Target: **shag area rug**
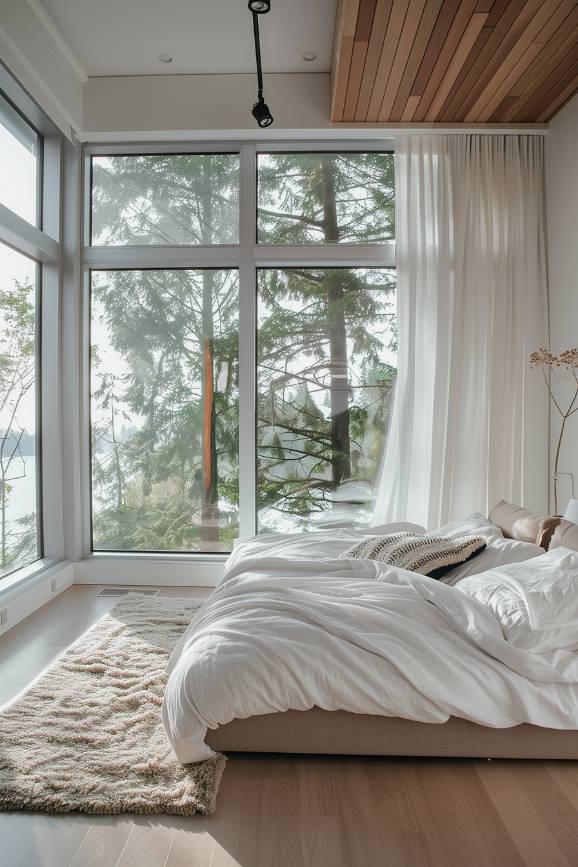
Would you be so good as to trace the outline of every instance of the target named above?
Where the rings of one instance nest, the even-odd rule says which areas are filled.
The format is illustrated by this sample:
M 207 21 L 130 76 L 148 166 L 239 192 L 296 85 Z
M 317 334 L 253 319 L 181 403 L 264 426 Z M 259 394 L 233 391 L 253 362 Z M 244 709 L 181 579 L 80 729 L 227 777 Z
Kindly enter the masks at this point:
M 30 689 L 0 711 L 0 808 L 61 812 L 76 811 L 105 814 L 129 813 L 208 814 L 214 812 L 217 792 L 226 760 L 222 754 L 201 763 L 182 765 L 176 761 L 164 732 L 161 719 L 161 708 L 167 677 L 165 669 L 170 652 L 200 606 L 189 599 L 151 598 L 132 594 L 84 634 Z

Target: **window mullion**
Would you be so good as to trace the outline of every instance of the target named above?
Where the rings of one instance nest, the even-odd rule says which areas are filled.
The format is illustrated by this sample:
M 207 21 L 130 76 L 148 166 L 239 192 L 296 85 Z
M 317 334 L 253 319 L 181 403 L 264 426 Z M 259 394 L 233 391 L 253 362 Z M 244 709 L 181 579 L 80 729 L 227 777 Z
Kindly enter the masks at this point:
M 0 241 L 29 257 L 33 258 L 39 261 L 58 263 L 60 256 L 60 246 L 58 242 L 42 231 L 25 220 L 5 206 L 0 203 Z
M 244 145 L 241 150 L 240 195 L 240 234 L 241 256 L 239 279 L 239 295 L 240 305 L 239 328 L 239 493 L 240 500 L 239 533 L 242 538 L 254 535 L 256 531 L 256 352 L 256 276 L 253 251 L 256 235 L 256 154 L 254 145 Z
M 254 247 L 254 255 L 257 266 L 290 266 L 295 264 L 311 267 L 390 267 L 395 265 L 395 241 L 388 241 L 381 244 L 328 244 L 272 245 L 262 244 Z
M 85 247 L 83 261 L 86 267 L 105 270 L 119 268 L 127 269 L 204 268 L 224 268 L 237 267 L 239 256 L 239 247 L 234 245 L 220 246 L 216 245 L 211 247 L 201 246 L 133 246 L 105 247 Z

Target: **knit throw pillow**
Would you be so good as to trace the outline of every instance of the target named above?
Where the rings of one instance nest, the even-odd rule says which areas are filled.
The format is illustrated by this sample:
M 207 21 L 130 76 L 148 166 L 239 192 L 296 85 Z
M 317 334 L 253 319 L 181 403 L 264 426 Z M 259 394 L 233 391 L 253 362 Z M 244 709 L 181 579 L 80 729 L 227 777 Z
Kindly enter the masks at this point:
M 425 535 L 416 535 L 406 532 L 402 532 L 383 536 L 367 536 L 340 555 L 345 559 L 368 559 L 382 562 L 437 579 L 456 566 L 470 560 L 486 548 L 487 540 L 479 536 L 436 537 Z

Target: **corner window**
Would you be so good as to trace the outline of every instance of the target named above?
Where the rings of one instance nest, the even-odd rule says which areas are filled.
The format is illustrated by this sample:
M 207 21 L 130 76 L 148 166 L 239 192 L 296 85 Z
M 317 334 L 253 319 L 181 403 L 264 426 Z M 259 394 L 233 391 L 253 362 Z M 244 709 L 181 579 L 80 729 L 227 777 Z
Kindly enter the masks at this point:
M 43 554 L 42 521 L 42 483 L 40 440 L 41 426 L 40 399 L 41 381 L 40 342 L 42 264 L 39 250 L 37 259 L 32 256 L 34 245 L 30 238 L 37 237 L 41 211 L 42 138 L 11 103 L 0 95 L 0 248 L 0 578 L 38 559 Z

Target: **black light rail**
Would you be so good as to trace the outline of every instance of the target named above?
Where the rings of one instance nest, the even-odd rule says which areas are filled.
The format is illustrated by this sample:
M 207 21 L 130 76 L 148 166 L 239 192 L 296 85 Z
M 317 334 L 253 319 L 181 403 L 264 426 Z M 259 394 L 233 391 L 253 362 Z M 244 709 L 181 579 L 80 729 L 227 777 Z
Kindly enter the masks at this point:
M 252 114 L 259 126 L 263 128 L 270 126 L 273 122 L 273 117 L 263 97 L 263 79 L 261 55 L 259 27 L 259 15 L 270 12 L 270 0 L 249 0 L 248 7 L 252 14 L 257 72 L 258 92 L 258 101 L 253 105 Z

